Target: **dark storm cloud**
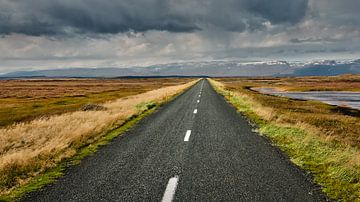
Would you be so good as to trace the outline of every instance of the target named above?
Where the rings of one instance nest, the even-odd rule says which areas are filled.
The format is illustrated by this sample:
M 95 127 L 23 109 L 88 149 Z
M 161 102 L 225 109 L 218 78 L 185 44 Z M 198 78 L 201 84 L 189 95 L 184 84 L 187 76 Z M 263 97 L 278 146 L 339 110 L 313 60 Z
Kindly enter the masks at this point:
M 305 15 L 308 8 L 308 0 L 274 0 L 270 1 L 258 0 L 247 0 L 245 5 L 249 11 L 257 14 L 267 19 L 274 24 L 287 22 L 290 23 L 296 23 L 300 21 Z
M 312 6 L 316 11 L 317 16 L 321 21 L 339 26 L 347 25 L 354 26 L 358 28 L 360 25 L 360 14 L 359 10 L 360 6 L 360 1 L 358 0 L 340 0 L 342 1 L 336 0 L 312 0 Z
M 150 30 L 163 30 L 171 32 L 192 32 L 196 30 L 215 29 L 240 32 L 248 29 L 249 30 L 259 29 L 263 27 L 263 23 L 268 21 L 274 24 L 295 24 L 303 19 L 308 8 L 308 0 L 224 0 L 222 1 L 214 0 L 135 0 L 26 0 L 0 0 L 0 34 L 19 33 L 29 35 L 55 35 L 79 33 L 113 33 L 126 32 L 130 30 L 138 32 L 142 32 Z

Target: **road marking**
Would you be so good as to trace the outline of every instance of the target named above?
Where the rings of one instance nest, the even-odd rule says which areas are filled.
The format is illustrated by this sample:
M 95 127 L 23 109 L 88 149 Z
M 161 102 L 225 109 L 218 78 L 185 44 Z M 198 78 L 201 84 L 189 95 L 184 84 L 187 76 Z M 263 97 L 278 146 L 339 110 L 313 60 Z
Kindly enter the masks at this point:
M 178 182 L 179 177 L 177 176 L 173 176 L 175 177 L 170 178 L 168 182 L 167 186 L 162 199 L 162 202 L 172 202 L 172 201 L 174 197 Z
M 201 97 L 201 94 L 198 96 Z
M 193 113 L 196 114 L 197 114 L 197 109 L 195 109 Z
M 197 100 L 197 103 L 201 102 L 199 101 L 201 100 Z
M 191 134 L 191 130 L 187 130 L 184 140 L 185 142 L 189 141 L 189 138 Z

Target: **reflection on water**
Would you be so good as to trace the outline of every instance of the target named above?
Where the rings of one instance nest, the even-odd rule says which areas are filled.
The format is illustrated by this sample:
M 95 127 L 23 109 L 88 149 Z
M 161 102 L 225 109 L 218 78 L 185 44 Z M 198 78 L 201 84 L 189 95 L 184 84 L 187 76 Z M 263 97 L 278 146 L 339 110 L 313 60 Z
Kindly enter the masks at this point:
M 346 107 L 348 107 L 360 110 L 360 92 L 337 91 L 319 91 L 297 92 L 293 92 L 279 91 L 273 88 L 252 88 L 252 89 L 265 94 L 269 94 L 274 95 L 283 96 L 296 99 L 311 100 L 316 100 L 321 101 L 328 104 L 341 106 Z

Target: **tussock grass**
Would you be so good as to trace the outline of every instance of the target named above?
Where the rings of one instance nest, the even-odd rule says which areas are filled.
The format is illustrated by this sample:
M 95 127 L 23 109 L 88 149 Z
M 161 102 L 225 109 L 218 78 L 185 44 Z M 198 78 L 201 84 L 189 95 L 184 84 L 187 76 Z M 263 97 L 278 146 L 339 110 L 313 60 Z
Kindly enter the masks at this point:
M 188 83 L 180 85 L 166 87 L 140 94 L 119 99 L 115 101 L 104 103 L 103 106 L 106 110 L 96 111 L 79 111 L 37 119 L 30 122 L 16 124 L 0 130 L 0 194 L 4 195 L 8 194 L 15 188 L 25 184 L 34 177 L 52 168 L 54 168 L 61 162 L 77 154 L 80 149 L 97 141 L 107 134 L 107 132 L 122 125 L 126 120 L 167 101 L 175 95 L 194 84 L 196 80 Z
M 105 110 L 107 109 L 103 106 L 98 104 L 91 104 L 89 103 L 85 105 L 80 109 L 83 111 L 100 111 Z
M 360 172 L 359 125 L 359 118 L 333 113 L 327 105 L 319 102 L 293 100 L 280 97 L 263 95 L 249 90 L 252 82 L 246 81 L 235 82 L 233 78 L 230 83 L 225 79 L 220 79 L 217 81 L 211 80 L 212 85 L 232 104 L 241 112 L 245 114 L 253 122 L 257 124 L 260 133 L 269 137 L 278 146 L 289 155 L 291 161 L 306 171 L 312 174 L 315 182 L 323 187 L 323 192 L 332 199 L 348 201 L 357 201 L 360 197 Z M 253 81 L 252 85 L 259 84 Z

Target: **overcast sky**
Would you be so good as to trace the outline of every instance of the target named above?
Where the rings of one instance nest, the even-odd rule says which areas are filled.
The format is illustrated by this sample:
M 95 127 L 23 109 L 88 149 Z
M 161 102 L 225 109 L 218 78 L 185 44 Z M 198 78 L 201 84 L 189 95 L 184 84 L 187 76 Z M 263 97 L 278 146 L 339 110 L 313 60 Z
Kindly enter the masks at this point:
M 67 67 L 124 67 L 186 61 L 227 60 L 295 60 L 360 58 L 360 0 L 0 0 L 0 73 L 20 70 L 47 69 Z

